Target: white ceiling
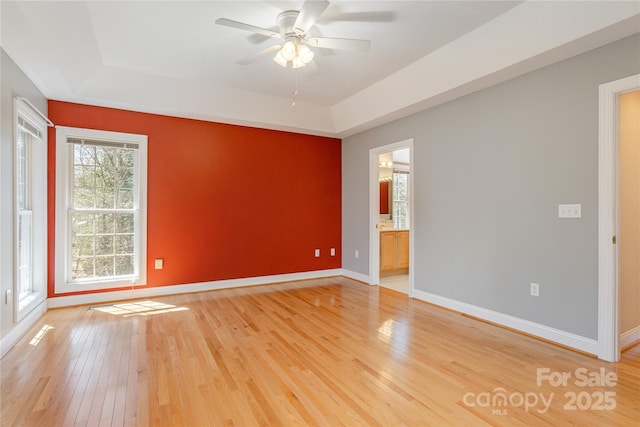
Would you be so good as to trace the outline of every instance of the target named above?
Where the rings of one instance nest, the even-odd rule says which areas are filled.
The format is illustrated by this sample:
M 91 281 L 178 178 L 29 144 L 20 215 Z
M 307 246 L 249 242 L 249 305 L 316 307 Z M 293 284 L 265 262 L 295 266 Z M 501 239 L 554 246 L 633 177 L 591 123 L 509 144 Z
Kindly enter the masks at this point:
M 215 19 L 223 17 L 274 30 L 277 13 L 301 8 L 302 1 L 43 1 L 1 1 L 1 43 L 3 48 L 49 99 L 83 103 L 314 134 L 343 137 L 429 107 L 640 31 L 640 1 L 537 2 L 483 1 L 333 1 L 310 32 L 312 36 L 367 39 L 373 42 L 369 53 L 332 52 L 317 50 L 314 65 L 298 72 L 280 67 L 268 56 L 244 67 L 234 62 L 276 43 L 273 39 L 214 24 Z M 299 93 L 295 106 L 291 106 L 297 79 Z

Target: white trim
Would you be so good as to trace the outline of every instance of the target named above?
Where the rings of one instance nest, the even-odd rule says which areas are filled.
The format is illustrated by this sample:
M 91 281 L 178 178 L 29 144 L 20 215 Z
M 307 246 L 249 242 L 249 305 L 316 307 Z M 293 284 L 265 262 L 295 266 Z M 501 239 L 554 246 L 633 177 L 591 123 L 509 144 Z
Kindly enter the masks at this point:
M 47 288 L 47 251 L 46 247 L 47 235 L 47 202 L 48 198 L 47 187 L 47 159 L 48 141 L 46 117 L 25 98 L 14 97 L 12 154 L 13 160 L 12 178 L 13 206 L 13 282 L 12 286 L 13 298 L 13 320 L 16 324 L 22 321 L 33 310 L 46 300 Z M 27 180 L 30 187 L 28 192 L 32 220 L 31 225 L 31 240 L 30 269 L 32 292 L 29 296 L 27 301 L 21 301 L 18 286 L 18 212 L 17 172 L 18 168 L 17 149 L 17 142 L 20 129 L 18 117 L 22 118 L 40 131 L 41 137 L 36 136 L 29 132 L 30 140 L 27 144 L 28 156 L 28 163 Z
M 629 330 L 625 332 L 620 335 L 620 340 L 619 345 L 621 349 L 625 348 L 636 342 L 640 341 L 640 326 L 636 326 L 636 327 Z
M 79 291 L 92 290 L 111 289 L 126 286 L 142 286 L 146 284 L 147 259 L 146 255 L 147 235 L 147 185 L 148 139 L 146 135 L 59 126 L 56 129 L 56 183 L 55 262 L 55 292 L 60 294 Z M 70 188 L 71 184 L 69 177 L 70 169 L 69 164 L 72 154 L 69 149 L 68 138 L 102 140 L 137 144 L 135 192 L 134 203 L 137 210 L 136 216 L 138 220 L 135 244 L 138 257 L 135 268 L 136 274 L 130 278 L 115 280 L 72 282 L 68 280 L 71 274 L 68 270 L 70 253 L 68 243 L 71 238 L 71 229 L 68 212 Z
M 415 238 L 414 191 L 414 169 L 413 138 L 379 147 L 373 148 L 369 150 L 369 278 L 368 283 L 371 285 L 378 285 L 380 281 L 379 272 L 380 257 L 379 226 L 379 155 L 402 149 L 409 149 L 409 156 L 410 160 L 409 167 L 409 216 L 410 241 L 409 266 L 409 297 L 413 297 L 414 287 L 414 256 L 415 252 L 414 247 Z
M 39 116 L 39 119 L 43 121 L 44 123 L 50 127 L 55 127 L 54 123 L 44 114 L 33 105 L 27 98 L 21 97 L 15 97 L 16 101 L 19 102 L 23 103 Z M 45 131 L 46 133 L 46 128 Z
M 370 277 L 366 275 L 349 270 L 345 269 L 341 269 L 341 275 L 351 279 L 355 280 L 369 284 L 370 282 Z
M 618 214 L 617 210 L 618 202 L 618 183 L 617 179 L 618 171 L 618 96 L 622 93 L 640 88 L 640 74 L 599 85 L 599 170 L 598 177 L 599 209 L 598 214 L 599 228 L 598 233 L 599 241 L 598 312 L 598 347 L 597 356 L 604 360 L 614 362 L 619 360 L 618 312 L 617 246 L 612 244 L 612 237 L 618 234 Z
M 598 343 L 596 340 L 584 337 L 526 320 L 515 317 L 444 297 L 418 290 L 414 290 L 414 298 L 422 300 L 443 307 L 484 320 L 513 329 L 591 354 L 597 354 L 598 348 Z
M 48 307 L 53 308 L 89 304 L 140 298 L 198 292 L 270 284 L 285 282 L 331 277 L 342 275 L 342 269 L 323 270 L 246 278 L 222 280 L 197 283 L 136 289 L 67 296 L 48 298 Z
M 47 310 L 47 305 L 46 300 L 42 300 L 39 304 L 30 311 L 19 323 L 15 324 L 11 330 L 4 336 L 0 340 L 0 357 L 4 356 L 26 333 L 38 320 Z

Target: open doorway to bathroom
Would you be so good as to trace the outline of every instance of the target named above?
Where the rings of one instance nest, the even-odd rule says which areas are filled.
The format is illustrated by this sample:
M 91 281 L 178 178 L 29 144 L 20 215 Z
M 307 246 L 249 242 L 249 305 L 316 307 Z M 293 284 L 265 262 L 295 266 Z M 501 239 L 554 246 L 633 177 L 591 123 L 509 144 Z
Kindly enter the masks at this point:
M 413 181 L 411 155 L 414 141 L 409 140 L 371 150 L 371 217 L 372 231 L 370 239 L 371 246 L 370 259 L 370 272 L 371 284 L 376 284 L 411 296 L 413 285 L 412 278 L 413 266 L 412 260 L 413 256 L 412 226 L 413 222 L 412 205 Z
M 380 214 L 380 265 L 380 286 L 407 294 L 409 293 L 409 266 L 410 244 L 409 209 L 409 185 L 410 167 L 409 148 L 404 148 L 379 155 Z

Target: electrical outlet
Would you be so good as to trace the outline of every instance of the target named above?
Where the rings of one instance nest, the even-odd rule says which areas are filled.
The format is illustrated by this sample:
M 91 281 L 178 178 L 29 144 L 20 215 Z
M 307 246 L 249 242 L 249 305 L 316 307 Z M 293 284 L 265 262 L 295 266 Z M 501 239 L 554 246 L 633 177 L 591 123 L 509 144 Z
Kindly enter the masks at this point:
M 581 204 L 559 204 L 558 207 L 558 218 L 581 218 Z
M 539 284 L 537 283 L 533 283 L 533 281 L 530 285 L 530 295 L 533 296 L 539 296 Z
M 159 258 L 157 259 L 155 259 L 155 265 L 154 263 L 155 269 L 160 270 L 158 269 L 163 269 L 163 259 Z
M 331 256 L 335 256 L 336 253 L 335 248 L 331 248 L 330 253 Z
M 359 251 L 357 250 L 355 250 L 355 254 L 354 254 L 356 259 L 359 258 Z
M 320 257 L 320 249 L 315 249 L 315 257 Z

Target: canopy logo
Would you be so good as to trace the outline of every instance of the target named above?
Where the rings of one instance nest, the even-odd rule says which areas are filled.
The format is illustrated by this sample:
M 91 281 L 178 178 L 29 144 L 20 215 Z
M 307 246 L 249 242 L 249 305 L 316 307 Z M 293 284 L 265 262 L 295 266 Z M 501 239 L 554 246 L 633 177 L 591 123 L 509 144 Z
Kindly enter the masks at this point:
M 485 392 L 477 393 L 469 392 L 464 395 L 463 402 L 467 407 L 475 407 L 492 408 L 492 415 L 508 415 L 508 411 L 507 407 L 523 407 L 526 412 L 535 409 L 538 413 L 542 414 L 547 412 L 554 397 L 554 393 L 550 393 L 547 397 L 543 393 L 529 392 L 524 393 L 518 392 L 508 393 L 506 389 L 499 387 L 490 392 Z
M 616 387 L 618 380 L 617 374 L 602 368 L 590 371 L 586 368 L 578 368 L 573 371 L 553 371 L 549 368 L 540 367 L 536 371 L 536 387 L 570 388 L 562 394 L 558 393 L 564 410 L 573 411 L 577 410 L 606 411 L 615 409 L 617 405 L 615 390 L 602 390 L 602 388 Z M 508 392 L 504 387 L 497 387 L 493 391 L 476 393 L 468 391 L 463 397 L 463 404 L 469 407 L 491 408 L 492 415 L 508 416 L 508 408 L 523 408 L 526 412 L 535 411 L 542 415 L 549 410 L 556 394 L 530 391 L 526 392 Z M 593 390 L 596 386 L 600 390 Z

